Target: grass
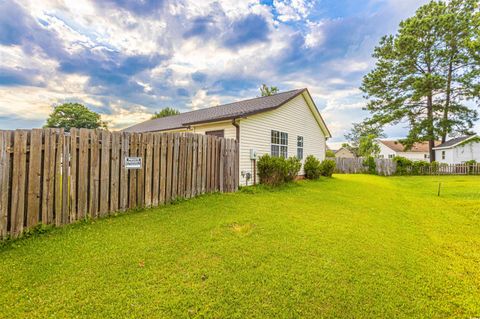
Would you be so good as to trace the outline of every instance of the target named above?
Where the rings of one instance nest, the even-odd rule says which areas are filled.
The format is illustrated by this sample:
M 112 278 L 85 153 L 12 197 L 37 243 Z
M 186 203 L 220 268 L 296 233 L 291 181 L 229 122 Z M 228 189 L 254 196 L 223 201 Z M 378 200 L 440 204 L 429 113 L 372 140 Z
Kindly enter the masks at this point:
M 258 317 L 345 317 L 349 318 L 396 317 L 480 317 L 480 177 L 382 177 L 363 175 L 337 175 L 332 179 L 304 181 L 275 190 L 247 188 L 236 194 L 214 194 L 173 205 L 65 227 L 11 243 L 0 249 L 0 317 L 54 317 L 125 318 L 196 317 L 233 318 Z M 442 181 L 442 195 L 437 197 L 438 181 Z

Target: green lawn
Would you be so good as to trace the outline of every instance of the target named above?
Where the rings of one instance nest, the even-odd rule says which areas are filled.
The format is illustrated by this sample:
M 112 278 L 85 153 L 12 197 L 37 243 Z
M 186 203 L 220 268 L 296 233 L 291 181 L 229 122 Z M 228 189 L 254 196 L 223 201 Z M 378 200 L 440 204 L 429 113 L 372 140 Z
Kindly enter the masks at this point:
M 480 177 L 382 177 L 363 175 L 337 175 L 332 178 L 314 182 L 304 181 L 273 191 L 249 188 L 235 194 L 214 194 L 169 206 L 57 229 L 42 235 L 18 241 L 0 250 L 0 318 L 36 317 L 142 318 L 181 317 L 243 318 L 248 317 L 343 317 L 347 318 L 398 317 L 480 317 Z M 438 180 L 442 182 L 442 197 L 437 197 Z

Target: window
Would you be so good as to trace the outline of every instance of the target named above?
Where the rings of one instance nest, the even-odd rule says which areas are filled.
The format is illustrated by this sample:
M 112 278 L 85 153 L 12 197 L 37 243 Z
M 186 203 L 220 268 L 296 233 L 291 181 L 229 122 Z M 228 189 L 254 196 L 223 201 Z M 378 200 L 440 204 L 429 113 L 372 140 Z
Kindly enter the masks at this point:
M 446 152 L 444 151 L 443 150 L 441 154 L 442 160 L 445 160 L 446 156 Z
M 429 159 L 430 158 L 429 154 L 424 154 L 424 159 Z
M 388 157 L 390 159 L 392 159 L 396 156 L 393 154 L 389 154 Z
M 223 139 L 224 135 L 224 130 L 217 130 L 213 131 L 206 131 L 205 133 L 206 135 L 210 135 L 218 137 L 222 137 Z
M 271 130 L 271 155 L 273 156 L 287 158 L 288 156 L 288 133 Z
M 303 136 L 297 136 L 297 158 L 301 160 L 303 159 L 303 149 L 304 143 Z

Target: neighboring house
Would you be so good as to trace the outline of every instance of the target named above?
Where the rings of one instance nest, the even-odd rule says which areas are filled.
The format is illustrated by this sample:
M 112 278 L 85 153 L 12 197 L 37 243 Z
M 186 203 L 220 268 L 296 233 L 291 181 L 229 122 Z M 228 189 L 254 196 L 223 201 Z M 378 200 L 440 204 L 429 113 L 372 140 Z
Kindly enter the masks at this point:
M 356 157 L 354 153 L 348 149 L 344 147 L 343 147 L 338 150 L 334 151 L 335 153 L 335 157 L 338 158 L 354 158 Z
M 255 98 L 184 113 L 168 117 L 150 120 L 125 129 L 126 132 L 187 132 L 212 135 L 239 140 L 239 170 L 240 184 L 245 186 L 247 173 L 251 176 L 253 175 L 253 161 L 251 157 L 252 152 L 256 153 L 258 157 L 266 153 L 276 156 L 281 156 L 285 157 L 296 156 L 303 161 L 309 155 L 313 155 L 320 160 L 325 159 L 326 141 L 331 135 L 322 118 L 308 90 L 304 89 L 298 89 L 269 96 Z M 253 177 L 247 183 L 252 184 Z M 303 175 L 303 168 L 299 174 Z
M 425 161 L 429 161 L 429 146 L 428 142 L 416 143 L 413 145 L 411 149 L 407 150 L 403 144 L 398 141 L 394 140 L 378 140 L 378 144 L 380 148 L 379 158 L 386 158 L 403 157 L 415 161 L 423 160 Z M 439 141 L 434 144 L 438 145 Z
M 436 161 L 443 163 L 452 164 L 459 164 L 463 163 L 467 161 L 474 160 L 480 163 L 480 137 L 477 135 L 470 136 L 466 136 L 454 138 L 439 145 L 434 148 L 436 157 Z

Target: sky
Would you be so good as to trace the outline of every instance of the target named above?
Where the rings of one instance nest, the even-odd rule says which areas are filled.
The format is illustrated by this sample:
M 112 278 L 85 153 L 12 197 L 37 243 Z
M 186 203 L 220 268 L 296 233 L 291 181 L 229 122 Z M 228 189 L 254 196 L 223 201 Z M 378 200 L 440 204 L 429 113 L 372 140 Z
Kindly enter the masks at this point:
M 67 102 L 79 102 L 100 113 L 111 129 L 120 129 L 147 119 L 162 107 L 174 107 L 184 112 L 258 96 L 261 83 L 277 86 L 282 91 L 307 87 L 333 135 L 330 143 L 338 144 L 353 122 L 360 122 L 368 114 L 361 109 L 366 103 L 359 89 L 362 77 L 375 65 L 371 53 L 381 37 L 395 32 L 400 21 L 412 15 L 419 6 L 426 2 L 422 0 L 244 0 L 213 1 L 209 0 L 150 1 L 108 0 L 97 1 L 79 0 L 18 1 L 0 0 L 0 129 L 42 127 L 53 106 Z M 386 129 L 387 136 L 404 137 L 407 131 L 402 125 Z

